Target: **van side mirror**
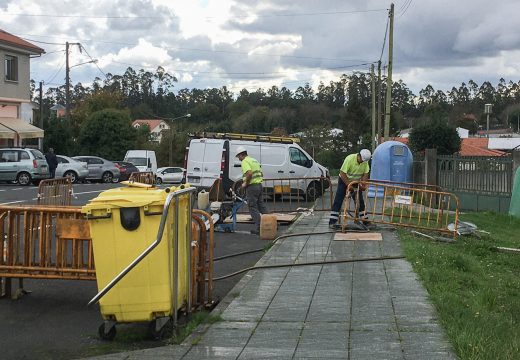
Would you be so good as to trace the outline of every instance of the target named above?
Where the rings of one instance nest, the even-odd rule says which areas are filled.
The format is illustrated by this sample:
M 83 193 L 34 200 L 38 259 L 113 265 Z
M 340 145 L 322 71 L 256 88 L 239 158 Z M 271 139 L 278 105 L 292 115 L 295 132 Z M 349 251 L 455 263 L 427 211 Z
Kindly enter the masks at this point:
M 306 166 L 307 168 L 311 168 L 313 164 L 313 160 L 307 160 L 306 162 Z

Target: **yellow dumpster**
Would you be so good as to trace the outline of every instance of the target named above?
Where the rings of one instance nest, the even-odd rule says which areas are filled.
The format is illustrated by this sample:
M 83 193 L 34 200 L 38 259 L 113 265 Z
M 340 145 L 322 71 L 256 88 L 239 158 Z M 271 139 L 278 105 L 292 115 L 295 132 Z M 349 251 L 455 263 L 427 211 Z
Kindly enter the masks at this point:
M 115 323 L 120 322 L 150 321 L 149 331 L 155 338 L 163 336 L 170 326 L 172 317 L 188 300 L 190 236 L 191 232 L 191 192 L 184 192 L 178 196 L 174 196 L 179 188 L 160 189 L 152 187 L 136 187 L 128 186 L 105 191 L 81 208 L 89 221 L 92 239 L 98 289 L 103 289 L 157 240 L 161 241 L 111 288 L 99 301 L 101 313 L 105 322 L 100 326 L 99 333 L 103 339 L 110 340 L 115 337 Z M 158 239 L 158 232 L 165 202 L 168 196 L 172 197 L 168 210 L 162 238 Z M 173 294 L 175 289 L 178 294 L 176 301 Z

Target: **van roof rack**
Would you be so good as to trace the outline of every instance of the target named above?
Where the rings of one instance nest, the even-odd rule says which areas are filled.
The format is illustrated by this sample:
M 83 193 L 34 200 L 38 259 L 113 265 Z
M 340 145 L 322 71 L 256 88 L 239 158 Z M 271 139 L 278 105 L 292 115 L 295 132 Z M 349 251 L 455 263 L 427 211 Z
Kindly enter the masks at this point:
M 199 138 L 227 139 L 232 140 L 245 140 L 262 142 L 281 143 L 298 143 L 301 139 L 293 137 L 288 137 L 265 135 L 246 134 L 232 133 L 227 133 L 205 132 L 193 133 L 192 137 Z

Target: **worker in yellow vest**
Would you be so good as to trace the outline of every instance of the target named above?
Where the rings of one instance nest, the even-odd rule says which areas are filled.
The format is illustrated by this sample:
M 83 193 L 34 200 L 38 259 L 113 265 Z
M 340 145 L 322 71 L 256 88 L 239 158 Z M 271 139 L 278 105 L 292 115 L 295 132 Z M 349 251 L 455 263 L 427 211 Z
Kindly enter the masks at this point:
M 340 210 L 344 200 L 348 186 L 351 181 L 367 181 L 370 169 L 368 162 L 371 158 L 371 152 L 367 149 L 362 149 L 359 153 L 351 154 L 346 157 L 340 170 L 337 189 L 334 200 L 329 220 L 329 227 L 334 228 L 338 222 Z M 363 188 L 358 189 L 351 189 L 349 196 L 352 196 L 354 201 L 359 203 L 358 212 L 360 218 L 363 219 L 367 218 L 365 210 L 365 205 L 363 197 Z M 357 196 L 359 196 L 359 200 L 356 200 Z
M 263 173 L 260 165 L 258 161 L 247 154 L 247 150 L 242 146 L 238 146 L 236 150 L 236 156 L 241 162 L 241 167 L 243 175 L 243 179 L 242 188 L 245 190 L 246 198 L 251 216 L 255 224 L 255 229 L 250 232 L 257 235 L 260 233 L 261 214 L 266 214 L 268 211 L 263 201 L 262 192 Z

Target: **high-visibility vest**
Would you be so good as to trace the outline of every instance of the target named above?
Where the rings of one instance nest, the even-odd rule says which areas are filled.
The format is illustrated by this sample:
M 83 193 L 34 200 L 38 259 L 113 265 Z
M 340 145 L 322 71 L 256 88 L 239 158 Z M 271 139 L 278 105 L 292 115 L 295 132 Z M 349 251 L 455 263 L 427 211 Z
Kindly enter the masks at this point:
M 261 167 L 258 161 L 250 156 L 246 156 L 241 162 L 241 166 L 243 174 L 243 179 L 245 182 L 246 178 L 246 174 L 250 169 L 252 172 L 252 176 L 250 184 L 261 184 L 263 181 L 263 175 Z

